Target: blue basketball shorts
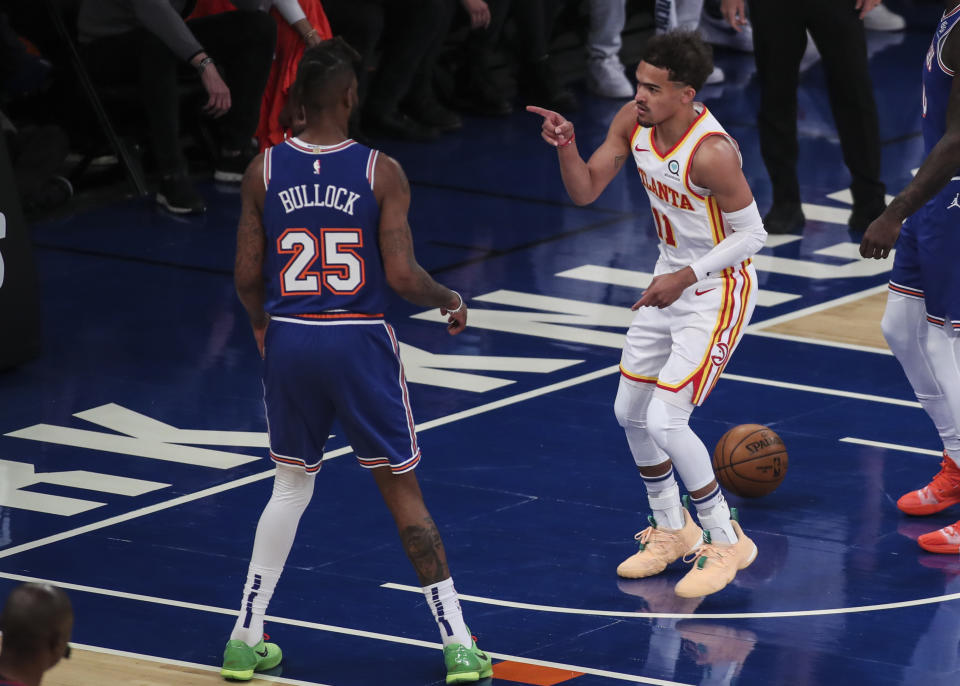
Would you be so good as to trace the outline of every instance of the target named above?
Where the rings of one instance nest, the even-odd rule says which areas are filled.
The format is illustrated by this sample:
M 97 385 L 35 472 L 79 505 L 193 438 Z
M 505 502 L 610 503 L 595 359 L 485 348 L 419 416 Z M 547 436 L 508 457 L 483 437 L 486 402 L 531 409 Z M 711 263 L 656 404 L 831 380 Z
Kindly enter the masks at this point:
M 335 418 L 339 420 L 360 464 L 366 468 L 389 467 L 396 475 L 414 469 L 421 458 L 397 338 L 392 328 L 382 319 L 345 320 L 273 317 L 266 332 L 263 383 L 271 459 L 278 463 L 303 467 L 308 472 L 319 471 L 325 444 Z
M 896 247 L 896 251 L 888 289 L 899 294 L 924 300 L 927 319 L 932 325 L 943 326 L 948 323 L 960 331 L 960 269 L 957 264 L 960 253 L 960 182 L 954 181 L 904 223 Z

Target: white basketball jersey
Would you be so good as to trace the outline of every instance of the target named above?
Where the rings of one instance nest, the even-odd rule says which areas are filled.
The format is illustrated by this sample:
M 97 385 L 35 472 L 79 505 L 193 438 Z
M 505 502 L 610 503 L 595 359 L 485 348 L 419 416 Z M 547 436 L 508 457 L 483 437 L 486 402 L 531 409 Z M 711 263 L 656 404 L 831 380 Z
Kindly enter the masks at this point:
M 693 103 L 698 116 L 686 133 L 670 150 L 662 152 L 657 148 L 654 137 L 655 126 L 648 128 L 637 125 L 631 138 L 632 152 L 643 184 L 649 197 L 655 225 L 660 241 L 659 245 L 660 255 L 656 272 L 674 271 L 690 264 L 708 252 L 728 234 L 729 228 L 725 226 L 719 207 L 709 190 L 697 187 L 690 180 L 690 166 L 700 144 L 709 136 L 723 135 L 736 145 L 716 119 L 702 103 Z

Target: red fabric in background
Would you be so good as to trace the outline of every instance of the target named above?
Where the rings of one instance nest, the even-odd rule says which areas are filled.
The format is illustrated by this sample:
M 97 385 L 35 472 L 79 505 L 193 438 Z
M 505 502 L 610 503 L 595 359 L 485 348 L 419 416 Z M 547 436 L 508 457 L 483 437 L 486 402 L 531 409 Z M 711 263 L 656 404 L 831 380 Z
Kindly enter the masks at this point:
M 283 18 L 275 8 L 270 13 L 275 19 L 278 29 L 275 55 L 262 100 L 258 126 L 255 134 L 261 151 L 284 140 L 284 131 L 279 124 L 279 116 L 288 98 L 290 89 L 295 79 L 297 67 L 305 49 L 304 43 L 300 36 Z M 300 5 L 311 25 L 315 28 L 322 39 L 332 39 L 332 30 L 319 0 L 299 0 Z M 199 0 L 189 19 L 236 10 L 228 0 Z

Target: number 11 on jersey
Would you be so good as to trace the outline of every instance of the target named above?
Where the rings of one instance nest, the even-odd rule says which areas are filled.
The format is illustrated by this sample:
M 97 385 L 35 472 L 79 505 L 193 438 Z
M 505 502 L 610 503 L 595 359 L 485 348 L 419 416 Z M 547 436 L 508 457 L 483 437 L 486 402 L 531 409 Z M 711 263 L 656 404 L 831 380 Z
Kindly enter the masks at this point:
M 655 220 L 656 230 L 658 235 L 668 246 L 676 247 L 678 246 L 674 229 L 668 217 L 654 208 L 651 208 Z

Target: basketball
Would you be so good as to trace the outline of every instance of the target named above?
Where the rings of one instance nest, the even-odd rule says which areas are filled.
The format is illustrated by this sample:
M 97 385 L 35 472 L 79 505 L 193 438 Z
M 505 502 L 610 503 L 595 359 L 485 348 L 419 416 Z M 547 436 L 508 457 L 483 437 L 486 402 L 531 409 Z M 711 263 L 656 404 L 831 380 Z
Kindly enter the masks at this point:
M 758 497 L 769 494 L 779 486 L 785 476 L 788 465 L 788 455 L 782 439 L 770 428 L 756 424 L 744 424 L 733 427 L 721 437 L 714 451 L 712 461 L 717 480 L 724 489 L 743 497 Z

